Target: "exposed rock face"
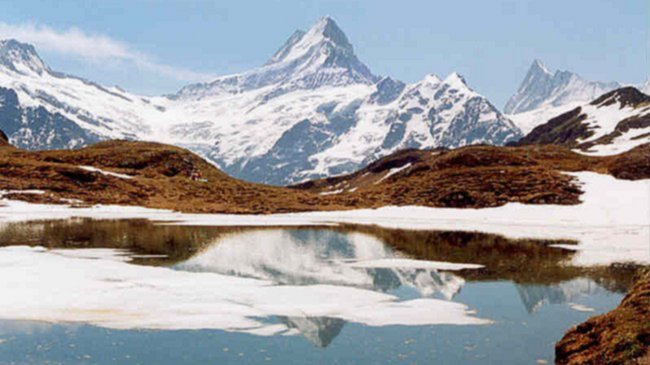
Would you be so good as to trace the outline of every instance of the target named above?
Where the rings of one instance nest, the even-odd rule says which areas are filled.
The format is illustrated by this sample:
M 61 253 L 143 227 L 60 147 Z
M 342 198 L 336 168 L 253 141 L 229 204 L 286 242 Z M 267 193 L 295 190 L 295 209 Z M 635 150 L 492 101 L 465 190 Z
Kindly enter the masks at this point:
M 569 112 L 565 113 L 550 120 L 545 124 L 539 126 L 534 129 L 527 135 L 518 141 L 518 145 L 535 144 L 554 144 L 563 145 L 569 147 L 575 147 L 577 139 L 589 137 L 591 134 L 586 126 L 582 122 L 586 119 L 586 115 L 582 113 L 582 109 L 579 107 Z
M 650 97 L 633 87 L 625 87 L 604 94 L 588 104 L 574 109 L 551 119 L 546 123 L 535 128 L 518 142 L 519 145 L 536 144 L 556 144 L 598 154 L 612 154 L 625 151 L 650 141 Z
M 58 113 L 51 113 L 43 107 L 24 107 L 20 105 L 17 95 L 14 90 L 0 87 L 0 129 L 4 130 L 8 140 L 14 145 L 21 148 L 41 149 L 75 148 L 99 141 L 98 136 L 84 129 L 69 119 Z
M 556 345 L 556 364 L 568 365 L 605 364 L 650 364 L 650 272 L 644 272 L 639 278 L 617 308 L 605 314 L 591 318 L 568 331 Z

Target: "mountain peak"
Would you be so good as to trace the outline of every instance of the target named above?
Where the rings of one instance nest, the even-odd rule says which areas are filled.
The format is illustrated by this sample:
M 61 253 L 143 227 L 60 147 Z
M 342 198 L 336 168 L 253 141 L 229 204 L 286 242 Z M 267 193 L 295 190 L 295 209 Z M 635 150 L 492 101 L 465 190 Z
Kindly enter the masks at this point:
M 585 80 L 575 73 L 568 71 L 556 71 L 552 74 L 540 60 L 534 60 L 525 77 L 517 91 L 509 100 L 504 109 L 504 113 L 513 114 L 521 113 L 540 108 L 547 108 L 558 107 L 566 104 L 579 102 L 586 103 L 604 93 L 620 87 L 619 83 L 611 82 L 607 83 L 603 82 Z
M 298 89 L 313 89 L 323 86 L 341 86 L 353 84 L 362 84 L 371 85 L 379 81 L 378 77 L 371 72 L 368 67 L 361 62 L 354 53 L 353 48 L 347 37 L 331 17 L 322 17 L 307 31 L 298 30 L 294 32 L 267 62 L 261 67 L 238 74 L 222 76 L 209 83 L 194 84 L 186 86 L 177 93 L 174 98 L 197 98 L 223 93 L 236 93 L 255 89 L 272 85 L 276 85 L 276 90 L 268 94 L 269 99 Z
M 353 48 L 347 37 L 333 19 L 327 16 L 321 18 L 307 31 L 299 30 L 295 31 L 283 45 L 266 64 L 267 65 L 292 61 L 301 58 L 314 49 L 324 47 L 339 51 L 344 53 L 353 54 Z
M 340 47 L 352 49 L 352 46 L 345 34 L 334 20 L 328 16 L 325 16 L 318 20 L 307 33 L 313 33 L 318 35 L 322 35 L 326 39 L 330 41 Z
M 552 74 L 546 66 L 542 61 L 538 59 L 534 59 L 529 69 L 529 73 L 532 72 L 541 72 L 545 74 L 552 75 Z
M 468 88 L 465 78 L 463 76 L 456 72 L 452 72 L 444 79 L 444 83 L 445 83 L 455 88 Z
M 14 39 L 8 39 L 4 40 L 0 40 L 0 65 L 4 66 L 13 71 L 23 73 L 27 71 L 31 71 L 40 74 L 49 71 L 49 69 L 38 55 L 34 47 L 30 44 L 20 42 Z

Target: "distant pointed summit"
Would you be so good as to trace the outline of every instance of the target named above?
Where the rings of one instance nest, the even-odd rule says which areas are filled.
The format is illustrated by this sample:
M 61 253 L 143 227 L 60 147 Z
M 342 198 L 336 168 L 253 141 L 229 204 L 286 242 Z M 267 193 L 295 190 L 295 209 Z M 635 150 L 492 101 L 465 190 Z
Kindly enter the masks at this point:
M 337 54 L 343 54 L 349 57 L 354 56 L 353 46 L 349 41 L 347 37 L 332 18 L 326 16 L 319 19 L 308 31 L 298 30 L 294 32 L 291 36 L 284 44 L 265 65 L 269 65 L 296 60 L 316 51 L 322 51 L 328 55 Z
M 468 88 L 467 83 L 464 77 L 458 73 L 456 72 L 452 72 L 445 78 L 443 82 L 453 87 L 460 88 Z
M 313 89 L 325 86 L 341 86 L 353 84 L 373 84 L 380 80 L 357 57 L 349 40 L 333 19 L 329 17 L 322 17 L 307 31 L 298 30 L 294 32 L 265 64 L 261 67 L 239 74 L 220 77 L 209 83 L 196 84 L 185 87 L 175 96 L 181 98 L 201 98 L 211 95 L 227 93 L 237 93 L 273 85 L 278 86 L 278 90 L 273 96 L 299 89 Z
M 1 65 L 15 72 L 23 73 L 28 72 L 34 72 L 40 75 L 44 72 L 48 72 L 50 70 L 38 55 L 34 47 L 29 44 L 20 42 L 14 39 L 0 40 L 0 65 Z
M 568 71 L 557 71 L 553 73 L 537 58 L 531 65 L 517 92 L 509 99 L 504 109 L 504 113 L 515 114 L 520 113 L 543 107 L 556 107 L 575 102 L 587 102 L 606 92 L 617 88 L 621 85 L 613 81 L 608 83 L 595 81 L 588 81 L 576 74 Z
M 546 74 L 552 75 L 552 74 L 546 66 L 541 60 L 537 59 L 535 59 L 529 69 L 529 72 L 540 72 Z

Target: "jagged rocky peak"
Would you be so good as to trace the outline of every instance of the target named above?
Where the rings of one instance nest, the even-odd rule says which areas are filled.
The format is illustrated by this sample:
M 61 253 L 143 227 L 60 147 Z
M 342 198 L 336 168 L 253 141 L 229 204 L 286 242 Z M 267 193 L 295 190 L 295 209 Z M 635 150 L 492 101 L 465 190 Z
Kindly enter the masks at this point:
M 467 89 L 471 91 L 464 77 L 458 73 L 457 72 L 453 72 L 447 76 L 442 82 L 446 84 L 455 89 Z
M 34 47 L 30 44 L 20 42 L 14 39 L 8 39 L 6 40 L 0 40 L 0 65 L 1 65 L 13 71 L 22 73 L 27 72 L 34 72 L 40 75 L 44 72 L 48 72 L 49 70 L 48 66 L 44 63 L 37 53 Z
M 541 61 L 536 59 L 531 65 L 524 79 L 516 92 L 508 101 L 504 109 L 505 113 L 513 114 L 525 112 L 544 107 L 556 107 L 575 102 L 582 102 L 586 103 L 604 93 L 621 86 L 615 82 L 609 82 L 589 81 L 570 71 L 556 71 L 552 73 Z
M 294 60 L 303 56 L 308 52 L 323 48 L 327 51 L 335 51 L 353 54 L 353 47 L 345 34 L 339 27 L 333 19 L 329 17 L 323 17 L 316 22 L 308 31 L 299 30 L 295 31 L 289 39 L 285 43 L 266 64 L 267 65 Z
M 379 80 L 356 56 L 352 45 L 345 34 L 339 27 L 334 20 L 328 17 L 322 17 L 307 31 L 297 30 L 289 38 L 263 66 L 238 74 L 219 77 L 212 82 L 189 85 L 183 88 L 174 98 L 195 97 L 201 98 L 210 95 L 229 93 L 238 93 L 272 85 L 278 88 L 269 94 L 274 97 L 298 89 L 315 89 L 322 86 L 343 86 L 353 84 L 373 84 Z
M 320 19 L 307 31 L 296 30 L 292 35 L 265 65 L 268 69 L 287 68 L 287 76 L 308 80 L 307 86 L 318 87 L 321 83 L 338 85 L 353 83 L 361 83 L 372 84 L 379 80 L 356 56 L 352 45 L 346 35 L 332 18 L 327 16 Z M 335 69 L 337 76 L 333 77 L 329 75 Z

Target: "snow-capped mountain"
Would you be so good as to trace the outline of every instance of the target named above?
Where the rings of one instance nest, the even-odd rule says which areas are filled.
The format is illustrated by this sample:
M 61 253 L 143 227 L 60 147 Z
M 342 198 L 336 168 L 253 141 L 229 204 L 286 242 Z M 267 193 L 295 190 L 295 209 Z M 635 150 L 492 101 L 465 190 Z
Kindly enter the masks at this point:
M 536 126 L 546 122 L 551 118 L 589 102 L 606 92 L 622 87 L 618 82 L 610 82 L 588 81 L 576 74 L 568 71 L 559 71 L 551 72 L 540 60 L 534 60 L 516 93 L 507 102 L 504 111 L 526 135 Z
M 357 57 L 348 38 L 331 18 L 325 17 L 316 22 L 308 31 L 296 31 L 263 66 L 240 74 L 218 77 L 214 81 L 186 86 L 172 96 L 148 98 L 135 95 L 116 88 L 106 88 L 79 78 L 58 73 L 49 69 L 31 46 L 14 41 L 0 42 L 0 86 L 14 91 L 20 108 L 41 108 L 72 123 L 88 134 L 63 137 L 52 127 L 37 129 L 31 117 L 20 117 L 21 128 L 8 128 L 0 114 L 0 129 L 8 129 L 13 144 L 34 148 L 72 148 L 102 139 L 124 138 L 161 141 L 186 147 L 206 157 L 228 173 L 247 180 L 276 184 L 294 183 L 305 179 L 349 172 L 377 158 L 406 147 L 428 148 L 441 146 L 454 147 L 476 143 L 503 144 L 521 137 L 521 131 L 484 97 L 472 90 L 461 76 L 453 73 L 444 79 L 429 75 L 419 82 L 408 85 L 388 77 L 376 77 Z M 27 136 L 34 140 L 35 133 L 43 143 L 33 144 Z M 21 129 L 21 133 L 10 132 Z
M 607 82 L 589 81 L 572 72 L 556 70 L 553 74 L 540 60 L 535 60 L 531 66 L 527 74 L 516 93 L 511 97 L 504 108 L 504 112 L 508 114 L 515 114 L 529 111 L 543 107 L 558 107 L 574 102 L 587 102 L 611 90 L 621 87 L 618 82 Z
M 602 293 L 607 291 L 602 286 L 590 279 L 582 278 L 578 278 L 551 285 L 537 285 L 533 284 L 525 285 L 516 285 L 520 298 L 524 306 L 529 313 L 535 312 L 545 305 L 552 304 L 561 304 L 570 303 L 590 294 Z
M 4 88 L 5 108 L 12 106 L 22 110 L 22 116 L 18 118 L 13 114 L 4 112 L 0 114 L 0 128 L 7 132 L 14 145 L 31 148 L 74 148 L 103 139 L 129 138 L 133 139 L 150 132 L 150 127 L 144 122 L 162 111 L 154 107 L 148 99 L 127 93 L 117 88 L 106 88 L 85 80 L 53 71 L 43 62 L 32 46 L 12 40 L 0 41 L 0 87 Z M 34 117 L 38 114 L 59 121 L 48 126 L 42 124 L 43 117 Z M 61 134 L 62 124 L 76 132 L 68 134 Z
M 595 100 L 553 118 L 547 122 L 534 128 L 531 132 L 519 141 L 520 144 L 561 144 L 589 154 L 606 155 L 621 153 L 643 144 L 650 142 L 650 96 L 643 93 L 633 87 L 624 87 L 599 96 Z
M 354 52 L 353 47 L 346 36 L 333 20 L 328 17 L 323 17 L 308 31 L 297 30 L 262 67 L 239 74 L 220 77 L 211 82 L 190 85 L 182 89 L 175 97 L 180 98 L 199 98 L 211 95 L 226 93 L 235 94 L 260 88 L 270 85 L 283 85 L 276 92 L 287 92 L 298 89 L 313 89 L 323 86 L 344 86 L 352 84 L 374 84 L 378 79 L 363 63 L 359 61 Z

